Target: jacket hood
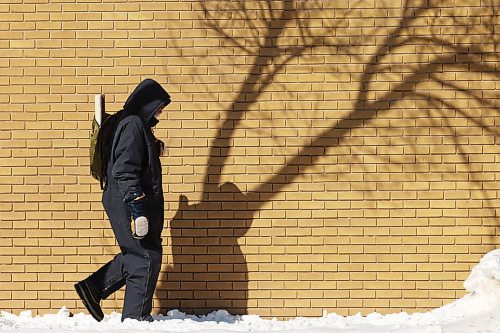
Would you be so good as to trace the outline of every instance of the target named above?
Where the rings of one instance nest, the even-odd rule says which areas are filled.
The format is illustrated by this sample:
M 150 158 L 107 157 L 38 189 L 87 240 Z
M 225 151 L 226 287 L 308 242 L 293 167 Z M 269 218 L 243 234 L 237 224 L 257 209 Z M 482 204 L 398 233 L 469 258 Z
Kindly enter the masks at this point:
M 142 81 L 133 91 L 126 101 L 123 108 L 129 112 L 140 116 L 148 126 L 153 127 L 158 123 L 158 120 L 154 117 L 157 109 L 160 107 L 164 107 L 170 103 L 170 95 L 163 89 L 159 83 L 152 79 L 149 78 Z

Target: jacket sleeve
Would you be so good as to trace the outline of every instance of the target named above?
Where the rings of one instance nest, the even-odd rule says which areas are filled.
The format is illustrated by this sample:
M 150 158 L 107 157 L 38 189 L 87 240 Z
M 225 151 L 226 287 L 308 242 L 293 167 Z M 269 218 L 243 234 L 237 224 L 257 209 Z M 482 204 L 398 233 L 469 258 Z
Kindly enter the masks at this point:
M 112 168 L 112 175 L 118 183 L 118 187 L 126 202 L 131 200 L 143 193 L 140 179 L 142 170 L 143 162 L 146 154 L 144 138 L 141 130 L 136 122 L 128 122 L 120 131 L 114 151 L 115 161 Z

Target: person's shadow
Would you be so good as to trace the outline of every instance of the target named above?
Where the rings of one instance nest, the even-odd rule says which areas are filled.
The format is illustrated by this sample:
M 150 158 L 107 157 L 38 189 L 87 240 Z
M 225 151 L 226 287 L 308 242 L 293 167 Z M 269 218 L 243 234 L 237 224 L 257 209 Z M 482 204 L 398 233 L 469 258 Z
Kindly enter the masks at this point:
M 173 263 L 169 262 L 166 271 L 158 282 L 156 294 L 163 314 L 170 310 L 175 309 L 191 314 L 206 314 L 217 309 L 224 309 L 233 314 L 246 314 L 248 299 L 248 271 L 245 257 L 241 250 L 238 239 L 244 236 L 251 226 L 255 209 L 252 209 L 252 202 L 258 201 L 258 195 L 243 194 L 235 184 L 227 182 L 220 186 L 217 191 L 208 194 L 208 198 L 197 204 L 190 204 L 186 196 L 180 194 L 178 211 L 170 222 Z

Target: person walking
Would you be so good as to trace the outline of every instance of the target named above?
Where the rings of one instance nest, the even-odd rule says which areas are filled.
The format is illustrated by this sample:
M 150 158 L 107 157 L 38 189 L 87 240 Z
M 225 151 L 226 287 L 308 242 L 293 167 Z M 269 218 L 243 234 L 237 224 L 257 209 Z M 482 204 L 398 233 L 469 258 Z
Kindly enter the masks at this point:
M 125 285 L 125 295 L 121 320 L 128 318 L 144 321 L 151 321 L 152 299 L 161 267 L 162 255 L 162 243 L 161 234 L 164 222 L 164 203 L 160 157 L 164 148 L 163 142 L 155 138 L 152 128 L 159 122 L 158 117 L 171 100 L 169 95 L 155 80 L 147 79 L 139 84 L 128 98 L 123 107 L 124 111 L 118 123 L 112 142 L 111 150 L 107 166 L 102 202 L 116 239 L 121 251 L 109 262 L 85 279 L 75 284 L 75 290 L 89 312 L 98 322 L 105 318 L 99 303 Z

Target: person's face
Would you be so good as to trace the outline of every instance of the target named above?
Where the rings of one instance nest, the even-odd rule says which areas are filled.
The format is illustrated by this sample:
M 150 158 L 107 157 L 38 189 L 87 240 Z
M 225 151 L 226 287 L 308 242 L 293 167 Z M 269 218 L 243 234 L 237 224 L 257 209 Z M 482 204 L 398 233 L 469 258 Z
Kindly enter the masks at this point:
M 164 107 L 165 106 L 162 106 L 158 108 L 155 113 L 155 118 L 159 119 L 157 118 L 162 114 Z

